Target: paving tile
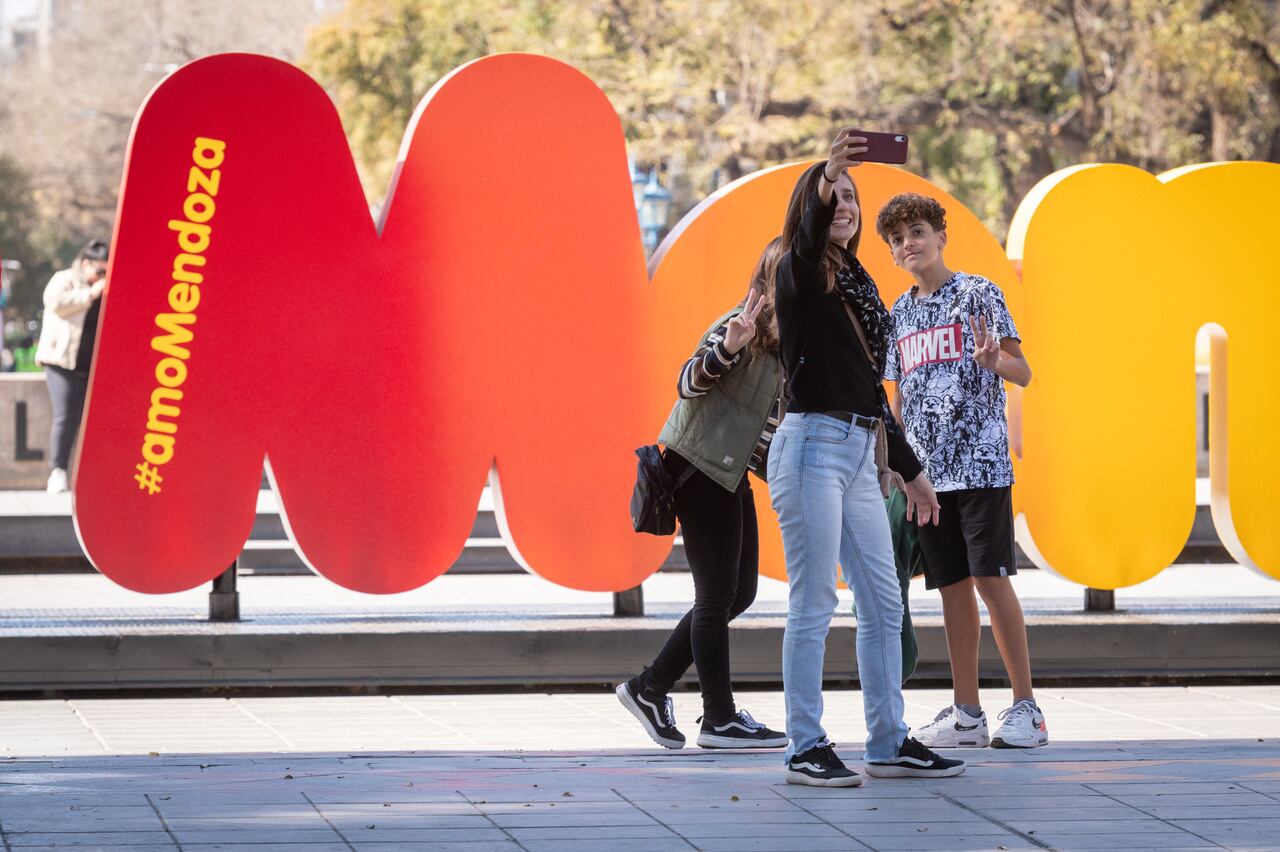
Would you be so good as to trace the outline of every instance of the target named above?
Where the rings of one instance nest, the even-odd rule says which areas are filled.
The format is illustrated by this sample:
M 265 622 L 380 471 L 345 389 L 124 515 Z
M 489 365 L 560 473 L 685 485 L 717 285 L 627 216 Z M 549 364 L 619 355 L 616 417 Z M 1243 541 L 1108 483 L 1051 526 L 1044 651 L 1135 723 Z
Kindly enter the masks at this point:
M 710 852 L 795 852 L 799 848 L 794 840 L 783 838 L 701 838 L 696 841 L 696 847 L 684 846 L 685 852 L 693 848 Z M 823 839 L 819 848 L 824 852 L 865 852 L 871 847 L 853 838 L 843 837 Z
M 832 822 L 836 828 L 860 838 L 874 838 L 898 836 L 907 837 L 926 834 L 932 837 L 945 835 L 968 836 L 1005 835 L 1007 831 L 994 823 L 986 820 L 978 820 L 959 822 L 933 822 L 913 820 L 898 822 Z
M 1141 833 L 1127 834 L 1097 834 L 1083 835 L 1071 832 L 1036 834 L 1036 839 L 1058 850 L 1142 849 L 1169 852 L 1173 849 L 1222 849 L 1217 845 L 1184 832 L 1174 833 L 1159 833 L 1145 830 Z
M 1264 805 L 1197 807 L 1157 806 L 1142 808 L 1148 813 L 1163 820 L 1194 820 L 1198 819 L 1215 820 L 1238 820 L 1256 822 L 1280 815 L 1280 803 L 1272 802 Z
M 558 801 L 494 802 L 479 802 L 471 805 L 473 812 L 485 814 L 514 814 L 541 813 L 558 814 L 567 811 L 583 814 L 627 815 L 639 812 L 637 807 L 620 799 L 609 801 L 567 801 L 562 799 Z
M 656 825 L 657 821 L 636 808 L 626 812 L 614 813 L 581 812 L 574 809 L 561 809 L 560 813 L 501 813 L 488 815 L 495 825 L 505 828 L 531 828 L 565 826 L 582 827 L 599 826 Z
M 159 830 L 164 827 L 153 810 L 143 800 L 141 805 L 111 808 L 83 807 L 69 808 L 50 808 L 43 806 L 17 807 L 10 813 L 6 813 L 6 808 L 0 807 L 0 819 L 3 819 L 6 832 L 42 832 L 79 831 L 107 827 L 111 830 L 127 830 L 134 831 Z
M 1035 849 L 1043 848 L 1014 834 L 1002 835 L 950 835 L 934 837 L 923 835 L 867 838 L 867 843 L 872 844 L 874 849 L 901 852 L 909 850 L 918 850 L 922 852 L 960 852 L 964 850 L 993 850 L 998 848 L 1010 850 Z
M 251 828 L 241 828 L 229 825 L 200 828 L 183 828 L 171 827 L 171 832 L 181 845 L 212 844 L 291 844 L 304 843 L 309 845 L 340 841 L 342 836 L 321 822 L 319 828 L 269 827 L 264 825 Z
M 1038 820 L 1034 821 L 1017 819 L 1007 820 L 1006 824 L 1012 829 L 1025 833 L 1064 835 L 1086 835 L 1129 834 L 1145 832 L 1155 835 L 1187 836 L 1185 832 L 1162 821 L 1149 818 L 1141 821 L 1125 820 L 1079 821 L 1065 820 Z
M 1073 797 L 1067 802 L 1057 796 L 1043 795 L 1011 796 L 1002 795 L 998 796 L 974 795 L 958 792 L 947 796 L 969 807 L 981 810 L 987 807 L 1000 807 L 1007 810 L 1016 809 L 1023 809 L 1027 810 L 1066 806 L 1082 811 L 1094 806 L 1112 804 L 1114 799 L 1101 795 Z
M 1151 795 L 1201 795 L 1224 794 L 1249 791 L 1245 786 L 1227 782 L 1192 782 L 1164 781 L 1162 782 L 1144 782 L 1096 783 L 1088 785 L 1099 793 L 1113 797 Z M 1280 781 L 1276 786 L 1280 789 Z
M 822 845 L 827 838 L 839 838 L 843 833 L 826 822 L 799 824 L 760 824 L 756 823 L 740 824 L 682 825 L 679 829 L 679 833 L 700 843 L 700 838 L 791 838 L 796 844 Z
M 689 852 L 693 848 L 687 842 L 677 839 L 670 841 L 650 839 L 626 840 L 617 839 L 609 841 L 607 846 L 608 852 Z M 520 843 L 528 852 L 601 852 L 601 844 L 595 840 L 574 840 L 555 839 L 551 840 L 531 840 Z M 744 852 L 748 847 L 738 846 Z
M 892 783 L 885 781 L 868 780 L 864 779 L 863 786 L 851 788 L 829 788 L 779 784 L 774 789 L 775 793 L 788 799 L 801 800 L 813 799 L 826 800 L 834 799 L 852 801 L 880 798 L 898 800 L 911 798 L 932 799 L 937 798 L 937 793 L 921 785 L 917 785 L 907 782 Z
M 494 824 L 483 815 L 473 811 L 471 814 L 430 814 L 396 813 L 384 808 L 381 813 L 373 812 L 358 814 L 328 815 L 328 823 L 342 832 L 350 828 L 363 828 L 370 824 L 376 824 L 381 827 L 445 829 L 454 829 L 476 827 L 490 827 Z
M 531 841 L 596 839 L 601 841 L 608 840 L 636 840 L 647 839 L 673 841 L 679 840 L 680 835 L 665 827 L 656 824 L 642 825 L 575 827 L 507 828 L 509 835 L 522 844 Z
M 1280 797 L 1280 779 L 1273 780 L 1247 780 L 1242 782 L 1242 786 L 1254 791 L 1263 793 L 1273 798 Z
M 956 806 L 949 802 L 928 801 L 919 804 L 891 803 L 867 807 L 809 807 L 809 811 L 825 820 L 841 823 L 908 823 L 912 821 L 940 821 L 985 823 L 984 817 Z
M 748 823 L 752 825 L 762 825 L 777 824 L 789 825 L 824 822 L 832 820 L 797 809 L 789 810 L 736 811 L 732 810 L 693 812 L 671 811 L 651 812 L 654 818 L 664 824 L 675 827 L 704 824 L 708 825 Z
M 1170 819 L 1169 823 L 1206 839 L 1229 844 L 1233 846 L 1238 842 L 1269 842 L 1274 846 L 1280 834 L 1280 817 L 1275 816 L 1274 808 L 1271 815 L 1248 819 Z
M 262 828 L 282 827 L 303 829 L 308 828 L 324 827 L 326 823 L 323 817 L 313 811 L 308 814 L 294 814 L 278 817 L 264 816 L 259 813 L 245 810 L 230 812 L 224 814 L 195 817 L 185 817 L 165 818 L 166 825 L 173 830 L 206 830 L 216 827 L 225 827 L 229 830 L 247 831 Z
M 1099 806 L 1089 809 L 1045 808 L 1029 810 L 1021 809 L 1006 809 L 999 807 L 985 807 L 978 810 L 981 815 L 988 818 L 1004 822 L 1019 821 L 1046 821 L 1065 820 L 1082 823 L 1094 821 L 1147 821 L 1153 819 L 1150 815 L 1126 805 L 1117 803 L 1113 805 Z
M 432 844 L 429 852 L 518 852 L 523 848 L 514 841 L 500 841 L 468 842 L 437 842 Z M 400 842 L 396 841 L 381 842 L 373 841 L 364 841 L 354 844 L 355 852 L 423 852 L 421 844 L 416 844 L 411 841 Z
M 174 850 L 179 848 L 171 840 L 163 844 L 142 844 L 125 847 L 113 845 L 77 845 L 70 847 L 65 845 L 47 846 L 26 846 L 18 847 L 24 852 L 65 852 L 69 847 L 78 852 L 119 852 L 123 849 L 136 849 L 142 852 L 159 852 L 163 850 Z
M 277 803 L 268 803 L 235 800 L 213 801 L 201 804 L 179 804 L 153 798 L 156 808 L 166 820 L 199 819 L 211 818 L 284 820 L 295 819 L 319 818 L 314 807 L 301 799 L 300 794 L 295 794 L 297 802 Z
M 1237 792 L 1202 794 L 1176 794 L 1172 793 L 1138 794 L 1114 793 L 1113 798 L 1131 806 L 1144 809 L 1173 807 L 1202 808 L 1228 806 L 1234 807 L 1260 805 L 1273 807 L 1277 805 L 1276 800 L 1262 794 L 1241 790 Z
M 245 843 L 183 844 L 181 849 L 195 852 L 291 852 L 305 850 L 309 852 L 350 852 L 350 846 L 340 841 L 335 842 L 296 844 L 279 844 L 271 843 L 265 844 Z
M 445 791 L 435 791 L 419 787 L 405 787 L 401 784 L 391 789 L 343 789 L 332 791 L 307 791 L 307 798 L 321 806 L 328 805 L 383 805 L 383 803 L 438 802 L 467 802 L 466 798 L 452 788 Z M 294 792 L 292 796 L 300 796 L 301 793 Z
M 129 848 L 150 845 L 164 845 L 173 848 L 177 846 L 166 832 L 134 832 L 130 831 L 112 832 L 99 830 L 81 833 L 44 833 L 10 834 L 6 828 L 7 843 L 14 849 L 22 849 L 29 846 L 68 846 L 75 847 L 89 845 Z
M 384 827 L 371 822 L 374 828 L 358 827 L 343 829 L 342 836 L 351 841 L 374 842 L 387 841 L 427 843 L 448 842 L 475 842 L 484 841 L 495 842 L 508 839 L 508 835 L 501 830 L 490 825 L 465 828 L 452 828 L 398 827 L 394 826 Z
M 960 777 L 965 781 L 962 786 L 942 781 L 916 781 L 922 788 L 935 794 L 957 799 L 965 799 L 973 797 L 992 798 L 1014 798 L 1048 796 L 1056 799 L 1084 797 L 1097 797 L 1100 793 L 1090 788 L 1098 786 L 1067 782 L 1023 781 L 1019 782 L 996 778 L 984 778 L 974 770 Z

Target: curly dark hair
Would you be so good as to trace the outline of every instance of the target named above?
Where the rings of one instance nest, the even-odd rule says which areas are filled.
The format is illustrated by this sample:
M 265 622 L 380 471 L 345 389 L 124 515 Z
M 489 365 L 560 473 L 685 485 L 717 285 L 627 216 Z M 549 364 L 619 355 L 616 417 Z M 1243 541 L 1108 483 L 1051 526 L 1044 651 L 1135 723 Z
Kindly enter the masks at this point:
M 945 210 L 935 199 L 915 193 L 902 193 L 891 198 L 880 210 L 876 219 L 876 231 L 887 244 L 891 233 L 897 226 L 921 220 L 926 222 L 936 231 L 944 231 L 946 227 Z

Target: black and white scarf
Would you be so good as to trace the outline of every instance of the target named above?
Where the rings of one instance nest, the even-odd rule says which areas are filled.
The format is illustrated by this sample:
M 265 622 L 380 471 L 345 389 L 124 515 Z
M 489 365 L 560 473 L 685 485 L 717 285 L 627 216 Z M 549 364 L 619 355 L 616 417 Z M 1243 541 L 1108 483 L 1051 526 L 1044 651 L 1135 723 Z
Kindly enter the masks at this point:
M 878 376 L 883 375 L 891 334 L 890 314 L 879 296 L 877 287 L 863 266 L 855 257 L 852 262 L 836 272 L 836 289 L 841 298 L 851 306 L 859 319 L 876 362 L 873 366 Z

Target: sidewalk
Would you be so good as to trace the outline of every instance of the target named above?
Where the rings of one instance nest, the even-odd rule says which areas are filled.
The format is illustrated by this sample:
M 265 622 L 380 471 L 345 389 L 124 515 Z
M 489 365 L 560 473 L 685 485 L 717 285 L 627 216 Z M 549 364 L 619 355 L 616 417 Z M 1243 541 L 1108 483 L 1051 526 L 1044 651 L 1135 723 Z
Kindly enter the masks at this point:
M 823 790 L 782 784 L 779 753 L 656 750 L 608 692 L 586 694 L 0 702 L 0 836 L 6 849 L 169 849 L 248 852 L 391 850 L 720 850 L 1215 849 L 1275 849 L 1280 835 L 1280 686 L 1040 690 L 1054 743 L 1037 751 L 963 750 L 972 767 L 961 779 L 931 781 L 869 780 L 858 790 Z M 857 761 L 864 732 L 858 694 L 836 690 L 827 694 L 827 728 L 850 763 Z M 781 724 L 783 698 L 776 692 L 739 692 L 739 703 L 765 722 Z M 923 725 L 949 697 L 942 691 L 908 690 L 908 722 Z M 676 714 L 686 734 L 696 730 L 697 695 L 678 693 Z M 992 714 L 1010 697 L 994 688 L 983 693 Z

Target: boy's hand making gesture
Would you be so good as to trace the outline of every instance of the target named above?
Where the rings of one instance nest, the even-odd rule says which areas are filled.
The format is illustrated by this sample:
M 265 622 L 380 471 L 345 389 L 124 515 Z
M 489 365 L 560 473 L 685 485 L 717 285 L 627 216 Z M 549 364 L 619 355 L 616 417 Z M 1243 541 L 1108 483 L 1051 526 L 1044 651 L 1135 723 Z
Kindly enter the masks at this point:
M 990 329 L 985 315 L 976 318 L 971 316 L 970 323 L 975 345 L 973 357 L 978 365 L 1019 386 L 1026 387 L 1031 379 L 1031 372 L 1017 340 L 1013 338 L 997 339 L 997 335 Z
M 975 344 L 973 357 L 979 366 L 994 372 L 999 359 L 1000 347 L 995 334 L 991 332 L 985 315 L 977 318 L 970 316 L 970 322 Z

